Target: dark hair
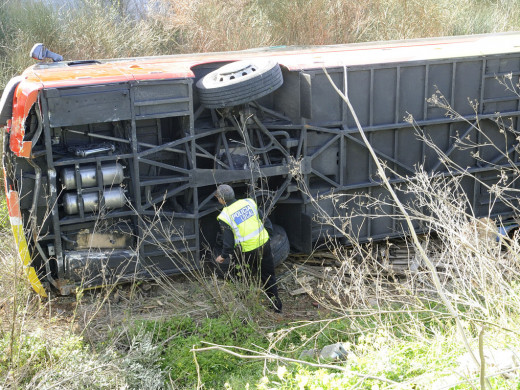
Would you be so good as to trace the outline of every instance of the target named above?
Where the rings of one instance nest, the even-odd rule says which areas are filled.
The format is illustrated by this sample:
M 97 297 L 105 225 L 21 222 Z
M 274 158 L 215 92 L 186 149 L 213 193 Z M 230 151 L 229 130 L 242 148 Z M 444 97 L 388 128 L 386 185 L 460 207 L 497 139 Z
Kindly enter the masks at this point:
M 223 184 L 218 186 L 216 192 L 216 196 L 226 202 L 233 200 L 235 197 L 234 191 L 232 187 L 226 184 Z

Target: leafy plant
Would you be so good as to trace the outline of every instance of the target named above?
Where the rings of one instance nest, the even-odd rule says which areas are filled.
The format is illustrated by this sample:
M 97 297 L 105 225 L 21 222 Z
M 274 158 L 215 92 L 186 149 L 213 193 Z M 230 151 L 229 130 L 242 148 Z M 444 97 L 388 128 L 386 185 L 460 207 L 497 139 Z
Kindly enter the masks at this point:
M 161 351 L 162 367 L 174 380 L 175 386 L 181 388 L 190 387 L 197 383 L 198 378 L 196 364 L 200 367 L 200 374 L 202 382 L 208 388 L 222 388 L 227 377 L 234 376 L 242 377 L 261 370 L 262 362 L 247 362 L 220 351 L 210 351 L 194 355 L 191 350 L 195 347 L 205 346 L 207 342 L 214 344 L 258 348 L 267 348 L 268 344 L 267 339 L 259 334 L 258 329 L 253 325 L 235 318 L 230 321 L 222 318 L 206 318 L 200 324 L 188 317 L 177 317 L 166 321 L 143 322 L 137 325 L 137 328 L 153 334 L 155 343 L 162 346 Z

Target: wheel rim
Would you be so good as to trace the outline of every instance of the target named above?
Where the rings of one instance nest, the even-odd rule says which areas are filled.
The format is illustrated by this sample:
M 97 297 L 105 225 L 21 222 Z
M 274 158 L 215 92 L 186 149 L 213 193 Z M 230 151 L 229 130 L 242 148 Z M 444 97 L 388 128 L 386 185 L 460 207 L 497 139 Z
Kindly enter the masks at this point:
M 246 76 L 253 73 L 257 71 L 258 67 L 254 64 L 248 63 L 250 64 L 239 63 L 229 65 L 236 65 L 228 69 L 224 69 L 216 74 L 216 83 L 224 83 Z

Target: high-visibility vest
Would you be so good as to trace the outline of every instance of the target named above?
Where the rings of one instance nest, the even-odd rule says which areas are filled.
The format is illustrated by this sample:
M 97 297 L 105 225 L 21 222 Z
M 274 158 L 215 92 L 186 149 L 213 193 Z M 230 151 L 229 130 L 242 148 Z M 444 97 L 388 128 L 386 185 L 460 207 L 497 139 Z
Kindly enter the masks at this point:
M 251 199 L 247 198 L 236 201 L 232 204 L 224 208 L 217 218 L 230 226 L 233 232 L 235 241 L 235 245 L 240 244 L 242 251 L 247 252 L 251 251 L 265 244 L 268 240 L 269 236 L 267 231 L 260 220 L 256 203 Z

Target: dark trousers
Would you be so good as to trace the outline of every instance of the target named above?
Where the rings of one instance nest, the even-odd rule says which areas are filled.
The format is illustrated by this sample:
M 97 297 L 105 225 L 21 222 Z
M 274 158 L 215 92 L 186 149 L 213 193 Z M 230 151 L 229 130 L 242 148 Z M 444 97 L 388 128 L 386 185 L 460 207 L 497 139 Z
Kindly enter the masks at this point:
M 282 303 L 279 297 L 276 282 L 277 282 L 275 272 L 274 262 L 271 251 L 270 242 L 269 239 L 263 246 L 248 252 L 243 253 L 246 264 L 250 264 L 251 268 L 254 273 L 260 273 L 261 281 L 269 298 L 273 301 L 276 311 L 280 312 L 282 308 Z

